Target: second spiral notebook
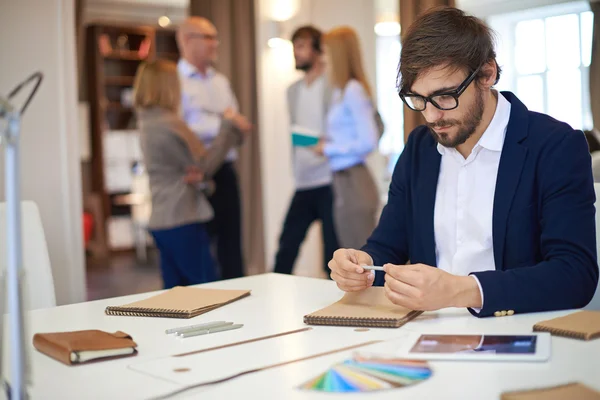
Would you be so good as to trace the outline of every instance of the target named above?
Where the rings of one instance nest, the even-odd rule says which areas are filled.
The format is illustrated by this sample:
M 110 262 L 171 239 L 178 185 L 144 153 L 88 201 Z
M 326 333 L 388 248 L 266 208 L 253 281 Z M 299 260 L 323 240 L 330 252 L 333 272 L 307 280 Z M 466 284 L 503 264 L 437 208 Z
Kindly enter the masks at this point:
M 108 306 L 105 311 L 107 315 L 117 315 L 150 317 L 181 318 L 192 318 L 250 295 L 250 290 L 230 290 L 210 289 L 178 286 L 159 294 L 140 301 L 120 306 Z
M 337 302 L 304 317 L 304 323 L 314 325 L 332 325 L 349 326 L 398 328 L 422 313 L 421 311 L 415 311 L 395 305 L 389 301 L 385 295 L 385 289 L 382 287 L 373 287 L 357 292 L 351 292 L 345 293 L 344 297 Z

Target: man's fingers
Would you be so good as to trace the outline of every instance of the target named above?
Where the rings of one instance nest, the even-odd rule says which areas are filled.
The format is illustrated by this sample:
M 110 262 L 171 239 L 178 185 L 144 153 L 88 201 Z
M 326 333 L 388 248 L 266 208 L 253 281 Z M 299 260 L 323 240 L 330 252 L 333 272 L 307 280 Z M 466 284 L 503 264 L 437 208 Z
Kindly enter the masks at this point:
M 327 264 L 331 271 L 331 277 L 343 291 L 354 291 L 363 290 L 373 285 L 375 274 L 371 271 L 366 272 L 359 263 L 362 259 L 371 258 L 365 253 L 351 249 L 339 249 L 334 254 L 334 258 Z
M 338 274 L 334 271 L 331 275 L 331 277 L 338 285 L 341 289 L 347 291 L 358 290 L 362 290 L 372 285 L 372 281 L 368 281 L 365 279 L 359 280 L 349 279 L 342 276 Z
M 412 299 L 404 295 L 391 290 L 387 282 L 384 286 L 385 292 L 386 297 L 394 304 L 403 307 L 414 310 L 417 309 L 416 304 Z
M 342 253 L 338 253 L 334 256 L 334 260 L 339 270 L 343 270 L 349 273 L 356 273 L 360 274 L 365 270 L 357 264 L 356 256 L 348 250 L 344 250 Z
M 370 273 L 366 273 L 360 274 L 353 272 L 348 272 L 342 269 L 333 268 L 335 269 L 331 270 L 336 273 L 336 276 L 339 276 L 345 279 L 350 280 L 361 282 L 365 282 L 369 280 L 373 281 L 374 279 L 374 275 Z
M 412 286 L 419 287 L 422 285 L 422 281 L 423 277 L 419 271 L 411 268 L 406 268 L 409 266 L 401 265 L 386 264 L 384 266 L 386 274 L 390 275 L 397 280 L 405 283 Z
M 401 281 L 401 280 L 396 279 L 389 274 L 385 274 L 385 282 L 388 288 L 396 293 L 404 295 L 412 299 L 420 299 L 422 292 L 417 288 Z

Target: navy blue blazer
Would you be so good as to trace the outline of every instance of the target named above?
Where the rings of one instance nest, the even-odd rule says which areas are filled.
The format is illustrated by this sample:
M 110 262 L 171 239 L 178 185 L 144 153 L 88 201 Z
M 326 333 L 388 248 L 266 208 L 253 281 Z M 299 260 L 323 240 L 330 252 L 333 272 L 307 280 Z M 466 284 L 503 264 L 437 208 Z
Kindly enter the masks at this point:
M 493 208 L 493 248 L 496 270 L 472 273 L 479 279 L 484 294 L 484 305 L 478 317 L 491 316 L 495 311 L 512 310 L 518 313 L 577 308 L 584 307 L 592 298 L 596 289 L 599 274 L 596 256 L 595 199 L 590 156 L 584 134 L 546 115 L 528 111 L 524 104 L 511 92 L 501 92 L 511 104 L 511 112 L 499 165 Z M 434 230 L 434 208 L 441 156 L 437 150 L 437 144 L 425 126 L 419 126 L 413 131 L 395 168 L 389 190 L 388 203 L 384 209 L 378 225 L 363 250 L 372 256 L 375 265 L 417 263 L 436 266 Z M 383 272 L 377 272 L 375 285 L 384 285 Z

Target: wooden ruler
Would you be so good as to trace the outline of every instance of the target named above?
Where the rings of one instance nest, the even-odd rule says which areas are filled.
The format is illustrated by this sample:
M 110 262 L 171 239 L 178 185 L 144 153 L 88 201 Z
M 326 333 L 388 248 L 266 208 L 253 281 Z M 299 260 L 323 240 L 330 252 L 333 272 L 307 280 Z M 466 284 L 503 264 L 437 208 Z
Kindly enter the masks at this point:
M 220 379 L 187 386 L 180 389 L 151 399 L 152 400 L 164 400 L 169 398 L 194 389 L 221 383 L 229 381 L 242 376 L 249 375 L 254 373 L 276 368 L 295 363 L 317 358 L 366 346 L 382 342 L 382 340 L 375 340 L 371 341 L 365 342 L 354 345 L 336 349 L 301 358 L 299 358 L 270 365 L 263 367 L 248 370 Z

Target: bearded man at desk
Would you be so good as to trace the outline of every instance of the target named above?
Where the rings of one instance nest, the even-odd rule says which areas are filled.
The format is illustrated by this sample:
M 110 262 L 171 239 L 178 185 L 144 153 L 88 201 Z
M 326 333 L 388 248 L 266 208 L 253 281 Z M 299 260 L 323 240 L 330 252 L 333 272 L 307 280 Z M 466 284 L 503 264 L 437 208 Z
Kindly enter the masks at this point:
M 496 61 L 492 32 L 482 21 L 454 8 L 446 7 L 430 10 L 409 27 L 402 44 L 399 78 L 400 97 L 411 110 L 422 113 L 426 123 L 412 131 L 395 169 L 389 191 L 389 199 L 377 227 L 362 250 L 338 249 L 329 265 L 332 278 L 343 291 L 358 291 L 374 285 L 385 286 L 386 295 L 395 304 L 415 310 L 435 310 L 447 307 L 467 307 L 474 316 L 483 317 L 584 307 L 592 299 L 598 282 L 596 254 L 594 191 L 589 152 L 583 133 L 546 115 L 530 111 L 513 93 L 493 90 L 502 72 Z M 384 265 L 384 272 L 365 271 L 364 265 Z

